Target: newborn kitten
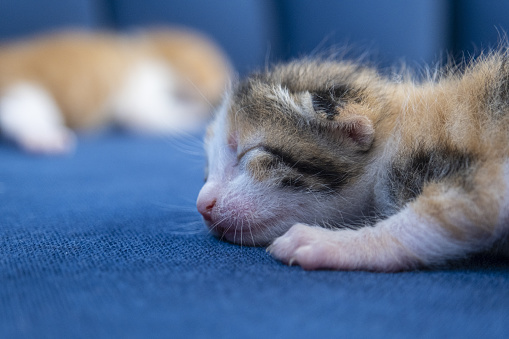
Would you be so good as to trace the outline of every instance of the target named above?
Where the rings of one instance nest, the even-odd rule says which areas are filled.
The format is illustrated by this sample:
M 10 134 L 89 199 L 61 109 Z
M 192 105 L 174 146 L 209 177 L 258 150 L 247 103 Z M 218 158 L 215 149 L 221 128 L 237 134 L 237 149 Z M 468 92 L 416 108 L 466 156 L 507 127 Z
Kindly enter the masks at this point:
M 90 129 L 109 123 L 114 123 L 131 130 L 163 134 L 183 132 L 198 127 L 208 116 L 212 106 L 219 102 L 229 77 L 229 67 L 225 58 L 218 48 L 202 36 L 189 32 L 177 30 L 158 30 L 127 36 L 79 32 L 59 33 L 24 41 L 0 45 L 0 130 L 4 137 L 10 139 L 28 151 L 40 153 L 57 153 L 69 151 L 73 146 L 73 134 L 70 129 Z
M 460 71 L 449 67 L 435 78 L 419 83 L 412 81 L 391 81 L 373 70 L 350 62 L 315 61 L 296 61 L 250 77 L 234 87 L 206 134 L 208 175 L 197 201 L 198 209 L 212 233 L 224 240 L 245 245 L 270 245 L 269 250 L 274 257 L 288 264 L 297 264 L 307 269 L 395 271 L 440 264 L 502 243 L 509 231 L 509 56 L 505 51 L 487 56 Z

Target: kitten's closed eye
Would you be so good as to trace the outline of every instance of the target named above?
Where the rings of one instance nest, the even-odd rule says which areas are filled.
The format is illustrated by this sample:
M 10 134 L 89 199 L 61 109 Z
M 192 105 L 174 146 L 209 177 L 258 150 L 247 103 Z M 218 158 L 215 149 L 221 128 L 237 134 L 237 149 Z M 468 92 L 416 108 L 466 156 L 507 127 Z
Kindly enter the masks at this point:
M 248 149 L 242 156 L 250 155 L 246 165 L 254 177 L 261 181 L 271 181 L 281 188 L 289 188 L 315 192 L 330 193 L 344 185 L 351 177 L 347 172 L 338 167 L 333 163 L 325 159 L 314 157 L 307 157 L 302 154 L 305 152 L 291 152 L 284 149 L 266 145 L 262 145 Z
M 250 147 L 242 151 L 238 156 L 238 160 L 239 162 L 247 156 L 249 156 L 248 161 L 257 161 L 258 163 L 262 163 L 264 168 L 268 169 L 272 169 L 280 165 L 285 167 L 292 168 L 298 163 L 298 160 L 293 159 L 293 156 L 286 152 L 280 149 L 273 147 L 265 145 L 259 145 Z
M 253 146 L 246 148 L 238 153 L 237 157 L 237 161 L 239 162 L 249 153 L 253 151 L 259 150 L 262 147 L 258 145 L 257 146 Z

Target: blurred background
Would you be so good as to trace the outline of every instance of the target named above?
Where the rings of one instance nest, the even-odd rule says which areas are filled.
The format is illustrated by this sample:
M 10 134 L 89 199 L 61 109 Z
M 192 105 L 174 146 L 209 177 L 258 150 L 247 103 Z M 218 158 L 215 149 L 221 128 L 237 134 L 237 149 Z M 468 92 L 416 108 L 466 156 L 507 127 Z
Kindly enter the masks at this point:
M 403 61 L 412 66 L 435 62 L 447 52 L 458 58 L 462 52 L 475 55 L 481 49 L 496 45 L 500 35 L 509 28 L 509 1 L 487 0 L 385 0 L 376 1 L 362 0 L 331 1 L 327 0 L 216 0 L 212 1 L 196 0 L 0 0 L 0 42 L 34 35 L 43 32 L 75 27 L 93 30 L 110 30 L 127 31 L 142 27 L 164 25 L 190 27 L 205 33 L 225 50 L 237 71 L 242 75 L 254 69 L 262 67 L 268 62 L 280 61 L 314 53 L 325 53 L 333 46 L 348 45 L 361 52 L 368 51 L 380 65 Z

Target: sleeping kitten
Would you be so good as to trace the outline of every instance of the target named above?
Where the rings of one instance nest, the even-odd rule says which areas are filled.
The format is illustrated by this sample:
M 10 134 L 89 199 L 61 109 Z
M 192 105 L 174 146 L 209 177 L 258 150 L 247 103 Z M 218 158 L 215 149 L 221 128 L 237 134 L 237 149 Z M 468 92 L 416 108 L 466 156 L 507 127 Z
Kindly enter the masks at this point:
M 450 68 L 434 78 L 420 83 L 412 81 L 391 81 L 373 70 L 350 62 L 298 61 L 276 67 L 270 71 L 253 75 L 234 87 L 207 132 L 208 175 L 197 201 L 197 207 L 212 233 L 224 240 L 245 245 L 270 245 L 268 249 L 274 257 L 290 265 L 297 264 L 306 269 L 396 271 L 440 264 L 502 243 L 509 233 L 509 56 L 505 51 L 484 57 L 461 72 Z
M 212 107 L 219 102 L 229 77 L 229 66 L 221 51 L 208 40 L 195 33 L 177 30 L 157 30 L 129 36 L 79 32 L 58 33 L 25 41 L 0 45 L 0 132 L 27 151 L 42 153 L 57 153 L 69 151 L 73 146 L 73 134 L 70 129 L 89 129 L 111 123 L 136 131 L 167 134 L 189 131 L 207 119 Z

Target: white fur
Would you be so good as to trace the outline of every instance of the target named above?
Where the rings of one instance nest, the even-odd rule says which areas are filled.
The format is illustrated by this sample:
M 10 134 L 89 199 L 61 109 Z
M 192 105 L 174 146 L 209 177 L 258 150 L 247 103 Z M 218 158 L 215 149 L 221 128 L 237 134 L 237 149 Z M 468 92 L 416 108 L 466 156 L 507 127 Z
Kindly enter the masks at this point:
M 155 60 L 147 60 L 134 66 L 126 78 L 125 82 L 111 100 L 111 109 L 114 114 L 115 121 L 121 125 L 130 129 L 141 132 L 160 133 L 174 133 L 199 127 L 204 119 L 204 112 L 207 108 L 201 104 L 181 101 L 176 94 L 179 79 L 166 63 Z
M 461 242 L 454 239 L 437 223 L 430 217 L 419 215 L 413 210 L 411 206 L 407 206 L 400 212 L 374 226 L 378 232 L 383 233 L 388 237 L 392 237 L 395 241 L 392 246 L 404 248 L 403 257 L 393 257 L 395 269 L 404 269 L 421 264 L 431 264 L 442 263 L 444 259 L 452 259 L 464 256 L 467 252 L 473 248 L 473 244 L 466 242 Z
M 269 96 L 269 98 L 278 102 L 282 103 L 283 106 L 288 107 L 297 112 L 301 112 L 301 108 L 300 108 L 292 97 L 288 89 L 284 88 L 280 85 L 276 86 L 275 85 L 272 89 L 274 93 L 274 96 Z
M 5 91 L 0 99 L 0 128 L 4 136 L 18 144 L 27 151 L 39 153 L 61 153 L 66 152 L 73 148 L 74 144 L 74 139 L 73 134 L 69 129 L 65 127 L 61 113 L 51 95 L 39 85 L 33 83 L 23 82 L 10 87 Z
M 206 148 L 208 159 L 209 180 L 225 180 L 223 170 L 228 162 L 233 160 L 233 155 L 228 148 L 227 141 L 228 137 L 227 132 L 228 127 L 226 121 L 229 100 L 225 100 L 217 112 L 217 116 L 213 123 L 212 129 L 214 133 L 209 141 L 207 139 Z

